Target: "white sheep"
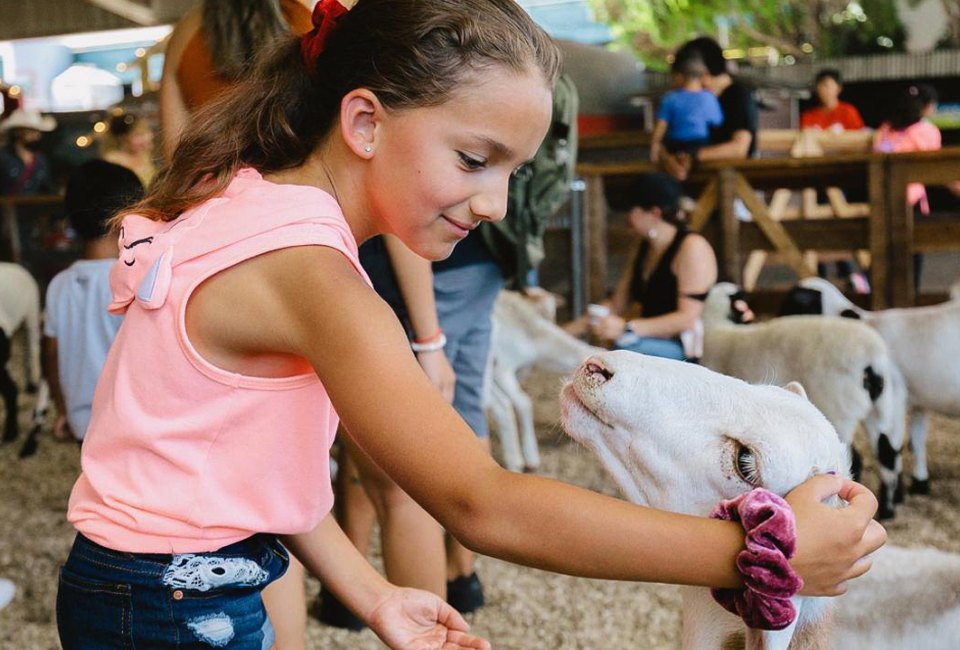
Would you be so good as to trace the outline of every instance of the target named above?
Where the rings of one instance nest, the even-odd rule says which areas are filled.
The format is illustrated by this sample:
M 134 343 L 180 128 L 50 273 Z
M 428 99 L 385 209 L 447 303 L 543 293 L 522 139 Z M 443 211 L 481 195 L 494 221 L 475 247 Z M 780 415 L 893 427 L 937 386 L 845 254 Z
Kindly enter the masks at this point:
M 536 293 L 530 298 L 513 291 L 502 291 L 496 301 L 493 313 L 493 328 L 489 363 L 484 390 L 485 407 L 494 424 L 501 442 L 504 466 L 513 471 L 536 469 L 540 463 L 531 401 L 519 384 L 518 374 L 532 367 L 560 374 L 569 374 L 596 349 L 567 333 L 553 322 L 551 315 L 555 314 L 556 306 L 543 293 Z
M 705 517 L 721 499 L 731 499 L 757 486 L 783 495 L 814 474 L 833 471 L 845 476 L 849 471 L 849 455 L 828 420 L 804 398 L 800 384 L 789 384 L 786 390 L 775 386 L 752 385 L 698 366 L 624 351 L 596 354 L 583 363 L 561 394 L 562 425 L 567 433 L 593 451 L 629 500 L 640 505 Z M 747 629 L 741 619 L 715 604 L 707 588 L 683 587 L 683 649 L 688 650 L 718 650 L 735 647 L 770 650 L 787 650 L 793 638 L 824 641 L 833 599 L 796 597 L 792 600 L 798 612 L 797 620 L 784 630 L 773 632 Z M 811 643 L 803 648 L 825 647 Z
M 820 278 L 808 278 L 800 282 L 800 288 L 794 290 L 784 307 L 785 311 L 822 314 L 830 316 L 842 315 L 859 319 L 877 331 L 886 343 L 904 378 L 910 409 L 910 438 L 915 460 L 911 492 L 921 494 L 929 494 L 929 478 L 926 454 L 926 437 L 930 412 L 934 412 L 953 417 L 960 416 L 960 365 L 956 362 L 960 353 L 960 300 L 953 300 L 932 306 L 868 311 L 855 306 L 832 284 Z
M 28 350 L 25 359 L 28 392 L 35 390 L 40 381 L 40 293 L 38 285 L 30 273 L 20 265 L 7 262 L 0 262 L 0 339 L 0 388 L 6 413 L 5 423 L 2 440 L 8 442 L 16 438 L 19 430 L 17 405 L 19 389 L 7 369 L 11 354 L 11 346 L 14 334 L 21 327 L 25 327 Z
M 901 452 L 904 440 L 905 391 L 896 377 L 896 370 L 884 341 L 872 329 L 852 320 L 809 316 L 790 316 L 756 324 L 740 325 L 732 322 L 733 304 L 743 296 L 735 285 L 721 282 L 710 291 L 704 310 L 705 340 L 701 363 L 710 369 L 754 383 L 781 383 L 793 379 L 803 384 L 811 401 L 829 420 L 852 453 L 855 475 L 859 475 L 860 459 L 852 445 L 858 423 L 863 423 L 878 461 L 881 484 L 879 517 L 894 517 L 902 459 Z
M 844 650 L 903 650 L 909 648 L 928 650 L 956 650 L 960 636 L 960 555 L 929 548 L 901 548 L 888 545 L 872 555 L 873 567 L 866 575 L 852 582 L 848 593 L 839 599 L 834 622 L 833 647 Z
M 803 398 L 799 384 L 789 384 L 786 391 L 772 386 L 752 385 L 695 366 L 621 351 L 601 354 L 588 359 L 564 389 L 561 400 L 564 427 L 569 435 L 594 451 L 630 502 L 693 515 L 707 515 L 716 503 L 759 485 L 782 495 L 811 475 L 835 468 L 845 474 L 848 463 L 846 450 L 825 418 Z M 842 650 L 955 649 L 960 635 L 960 556 L 932 549 L 906 549 L 887 546 L 872 554 L 873 568 L 866 575 L 851 582 L 848 594 L 838 599 L 797 599 L 799 614 L 796 627 L 777 634 L 747 630 L 740 620 L 715 604 L 706 589 L 684 588 L 683 647 L 688 650 L 717 650 L 736 647 L 757 648 L 798 650 L 833 647 Z M 832 638 L 827 638 L 830 611 L 834 612 Z

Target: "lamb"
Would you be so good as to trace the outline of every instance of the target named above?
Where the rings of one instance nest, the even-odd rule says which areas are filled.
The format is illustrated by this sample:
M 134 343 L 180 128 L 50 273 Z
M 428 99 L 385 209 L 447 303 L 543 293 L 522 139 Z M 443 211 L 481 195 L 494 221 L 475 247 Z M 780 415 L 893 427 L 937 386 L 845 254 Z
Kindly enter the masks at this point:
M 7 262 L 0 262 L 0 392 L 3 398 L 6 415 L 2 441 L 7 442 L 14 440 L 19 432 L 17 403 L 19 390 L 7 368 L 11 355 L 11 345 L 14 334 L 22 326 L 26 328 L 28 350 L 25 363 L 28 392 L 34 392 L 40 381 L 40 293 L 38 285 L 29 272 L 20 265 Z
M 631 502 L 694 515 L 707 515 L 716 503 L 758 486 L 783 494 L 810 475 L 834 469 L 846 474 L 849 463 L 846 449 L 827 420 L 805 400 L 799 384 L 788 384 L 785 390 L 773 386 L 751 385 L 700 367 L 621 351 L 599 354 L 585 361 L 564 389 L 561 398 L 562 424 L 569 435 L 593 451 Z M 953 649 L 960 634 L 960 556 L 931 549 L 906 549 L 887 546 L 873 554 L 873 570 L 851 583 L 848 594 L 838 599 L 797 599 L 799 614 L 795 627 L 776 634 L 746 629 L 740 620 L 715 604 L 705 588 L 684 588 L 683 648 L 702 650 L 739 647 L 768 649 L 833 647 L 848 650 Z M 825 638 L 832 613 L 833 639 Z
M 504 466 L 513 471 L 536 469 L 540 463 L 531 401 L 519 384 L 518 373 L 532 367 L 562 374 L 572 373 L 581 361 L 597 349 L 568 334 L 553 322 L 556 307 L 549 294 L 535 293 L 532 298 L 510 291 L 502 291 L 494 306 L 490 357 L 484 394 L 485 407 L 497 430 L 501 443 Z
M 779 382 L 788 379 L 797 380 L 806 387 L 811 401 L 833 425 L 842 441 L 851 448 L 855 476 L 859 474 L 860 460 L 852 445 L 857 424 L 862 422 L 866 428 L 871 448 L 876 453 L 881 481 L 879 517 L 889 518 L 895 515 L 895 502 L 900 499 L 899 476 L 902 465 L 901 451 L 905 435 L 904 418 L 906 397 L 886 345 L 877 333 L 855 321 L 808 316 L 792 316 L 752 325 L 737 325 L 730 321 L 733 304 L 741 295 L 735 285 L 720 282 L 708 295 L 704 313 L 705 337 L 702 364 L 713 370 L 755 383 Z
M 953 417 L 960 416 L 960 367 L 955 360 L 960 353 L 960 300 L 955 299 L 934 306 L 868 311 L 856 307 L 832 284 L 819 278 L 807 278 L 791 293 L 782 310 L 793 313 L 813 313 L 831 316 L 840 315 L 861 320 L 877 331 L 887 344 L 893 358 L 904 378 L 910 412 L 910 438 L 915 460 L 911 492 L 917 494 L 929 494 L 930 489 L 926 453 L 926 436 L 930 412 L 934 412 Z M 953 288 L 960 289 L 960 281 Z
M 624 351 L 599 353 L 586 360 L 561 393 L 562 426 L 569 435 L 593 451 L 629 500 L 637 504 L 705 517 L 720 500 L 729 499 L 758 486 L 782 495 L 814 474 L 832 471 L 848 475 L 850 456 L 828 420 L 807 401 L 799 384 L 793 383 L 784 388 L 751 384 L 698 366 Z M 803 648 L 824 648 L 833 599 L 793 597 L 798 614 L 796 621 L 781 632 L 748 629 L 740 619 L 714 603 L 707 588 L 683 587 L 683 649 L 688 650 L 713 650 L 741 647 L 769 650 L 795 648 L 804 640 Z

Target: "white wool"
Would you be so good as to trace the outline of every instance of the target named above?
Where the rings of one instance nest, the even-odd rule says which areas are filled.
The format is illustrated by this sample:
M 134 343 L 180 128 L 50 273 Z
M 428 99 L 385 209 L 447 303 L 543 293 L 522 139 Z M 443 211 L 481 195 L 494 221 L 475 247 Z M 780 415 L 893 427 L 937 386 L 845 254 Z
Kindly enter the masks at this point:
M 542 370 L 566 375 L 572 372 L 580 362 L 596 349 L 569 334 L 547 318 L 546 314 L 555 313 L 555 306 L 551 309 L 541 292 L 529 298 L 513 291 L 501 291 L 494 306 L 490 358 L 484 395 L 484 403 L 500 438 L 504 465 L 514 471 L 538 468 L 540 460 L 535 432 L 532 403 L 520 386 L 518 375 L 528 369 L 535 367 Z

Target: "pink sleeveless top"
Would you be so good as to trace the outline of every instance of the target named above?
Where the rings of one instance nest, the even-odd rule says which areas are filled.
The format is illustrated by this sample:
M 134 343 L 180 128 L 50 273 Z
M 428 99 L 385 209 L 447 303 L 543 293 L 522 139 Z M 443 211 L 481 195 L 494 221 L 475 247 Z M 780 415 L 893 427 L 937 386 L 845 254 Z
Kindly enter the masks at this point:
M 201 282 L 222 270 L 269 251 L 293 246 L 314 245 L 331 247 L 342 253 L 369 283 L 357 259 L 357 245 L 335 199 L 318 188 L 268 183 L 253 169 L 243 169 L 224 193 L 166 223 L 129 215 L 122 224 L 120 257 L 111 274 L 112 312 L 126 314 L 96 388 L 92 417 L 82 451 L 82 472 L 71 494 L 67 517 L 80 532 L 101 545 L 121 551 L 147 553 L 210 552 L 260 532 L 287 534 L 309 531 L 330 511 L 333 499 L 329 473 L 329 452 L 339 420 L 321 383 L 306 360 L 298 375 L 280 378 L 251 377 L 219 369 L 200 356 L 186 336 L 185 319 L 187 300 Z

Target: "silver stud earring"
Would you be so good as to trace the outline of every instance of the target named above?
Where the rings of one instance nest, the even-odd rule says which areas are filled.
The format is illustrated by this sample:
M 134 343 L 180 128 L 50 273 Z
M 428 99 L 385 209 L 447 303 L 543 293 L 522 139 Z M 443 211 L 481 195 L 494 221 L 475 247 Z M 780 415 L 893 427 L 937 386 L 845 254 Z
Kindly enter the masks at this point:
M 373 147 L 370 145 L 366 145 L 363 147 L 363 151 L 367 153 L 371 153 L 373 151 Z

